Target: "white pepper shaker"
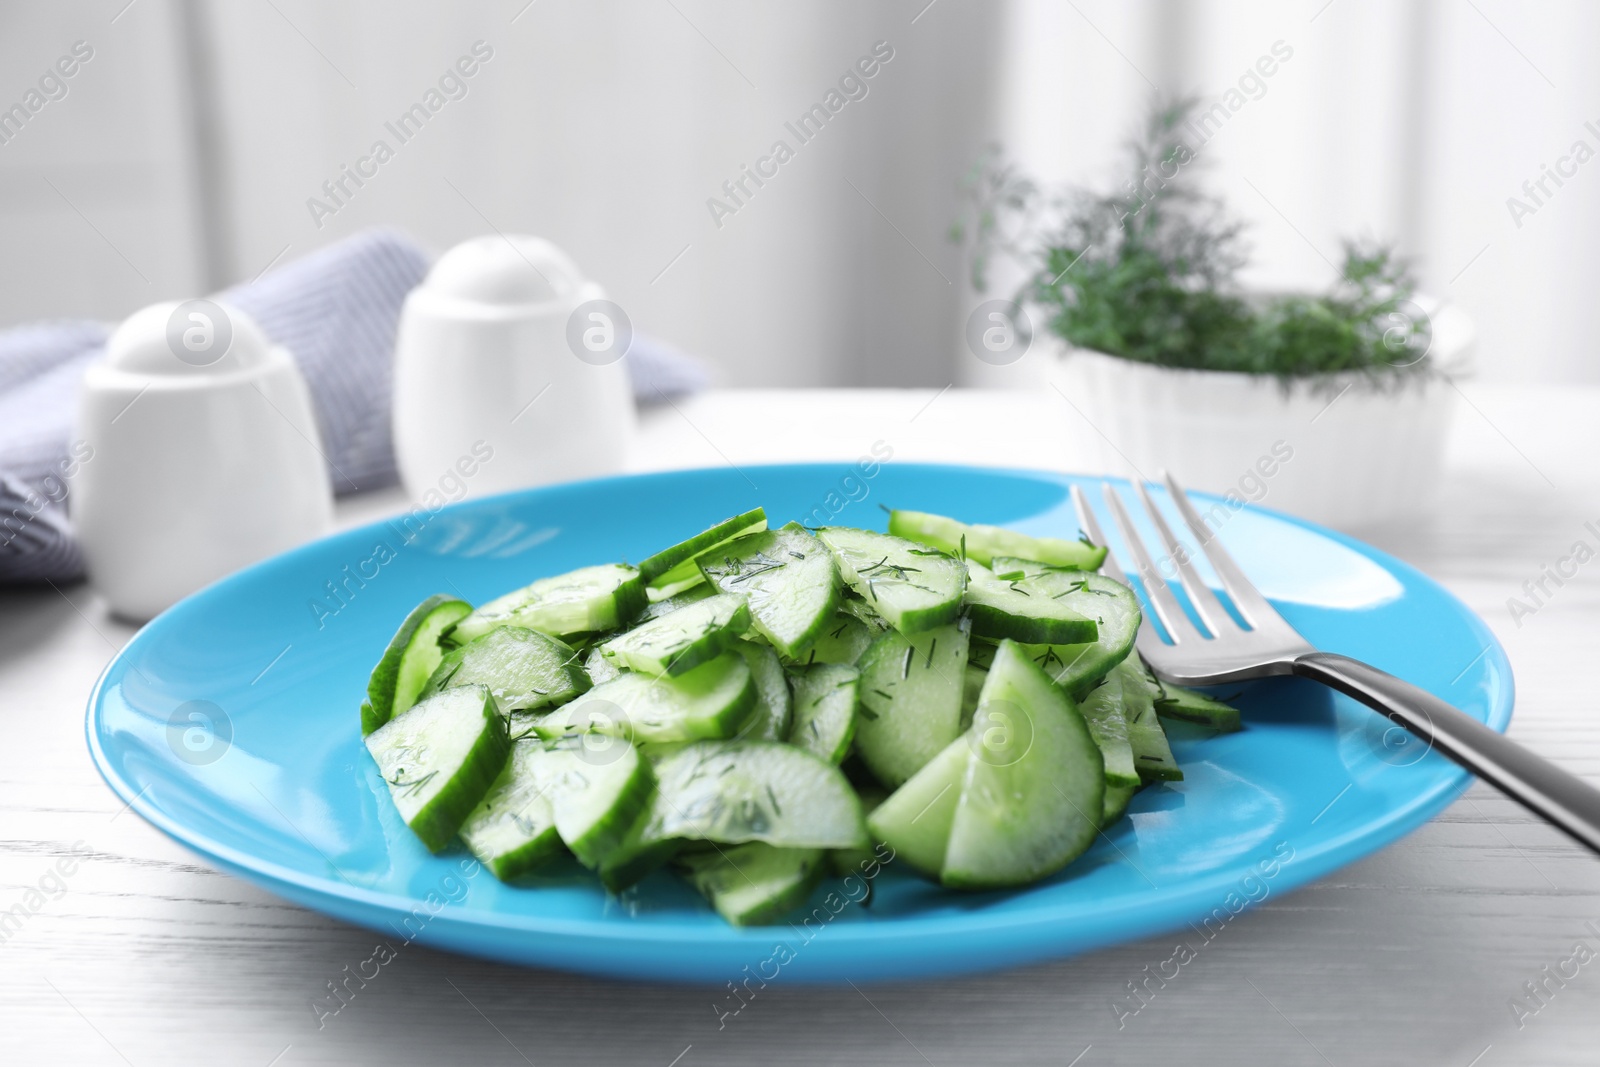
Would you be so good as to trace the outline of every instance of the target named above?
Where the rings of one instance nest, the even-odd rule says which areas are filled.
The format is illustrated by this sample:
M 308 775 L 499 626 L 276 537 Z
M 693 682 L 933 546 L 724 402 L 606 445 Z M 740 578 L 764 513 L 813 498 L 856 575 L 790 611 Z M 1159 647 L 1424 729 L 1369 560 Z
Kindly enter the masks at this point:
M 396 346 L 393 422 L 397 464 L 408 491 L 415 499 L 459 495 L 478 495 L 617 472 L 624 464 L 636 420 L 630 385 L 621 361 L 633 340 L 629 318 L 552 243 L 532 236 L 473 238 L 449 250 L 405 301 Z
M 72 481 L 70 507 L 91 580 L 116 614 L 135 619 L 148 619 L 187 594 L 243 566 L 325 533 L 332 524 L 332 494 L 309 391 L 289 352 L 270 343 L 255 322 L 238 309 L 202 299 L 148 306 L 125 320 L 108 340 L 105 357 L 87 368 L 80 396 L 78 434 L 91 453 Z

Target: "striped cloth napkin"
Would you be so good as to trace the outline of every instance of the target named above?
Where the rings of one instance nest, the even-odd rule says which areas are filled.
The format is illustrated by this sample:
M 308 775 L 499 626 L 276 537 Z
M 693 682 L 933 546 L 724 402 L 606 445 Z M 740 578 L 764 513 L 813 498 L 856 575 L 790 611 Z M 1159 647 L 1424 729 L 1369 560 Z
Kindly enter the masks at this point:
M 404 297 L 428 272 L 429 258 L 411 239 L 392 230 L 364 232 L 280 267 L 252 283 L 227 290 L 221 298 L 254 317 L 269 338 L 292 352 L 310 388 L 328 462 L 340 475 L 331 480 L 340 495 L 394 485 L 398 479 L 389 417 L 394 339 Z M 100 355 L 112 327 L 89 319 L 24 325 L 0 332 L 0 583 L 68 580 L 82 575 L 83 561 L 67 513 L 68 485 L 80 459 L 71 439 L 78 385 L 85 367 Z M 636 334 L 625 361 L 640 403 L 689 394 L 708 384 L 701 364 L 659 341 Z

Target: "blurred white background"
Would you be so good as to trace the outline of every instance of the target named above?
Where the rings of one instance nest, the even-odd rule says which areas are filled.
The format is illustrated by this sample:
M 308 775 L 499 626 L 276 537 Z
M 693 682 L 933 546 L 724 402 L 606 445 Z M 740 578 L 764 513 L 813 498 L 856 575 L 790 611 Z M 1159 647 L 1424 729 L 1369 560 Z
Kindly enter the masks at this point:
M 1215 102 L 1280 41 L 1291 53 L 1214 135 L 1208 178 L 1253 225 L 1254 280 L 1272 286 L 1325 284 L 1342 235 L 1392 239 L 1415 260 L 1425 288 L 1463 306 L 1481 326 L 1478 373 L 1493 380 L 1600 380 L 1586 321 L 1600 276 L 1600 164 L 1579 166 L 1519 223 L 1506 204 L 1581 141 L 1600 152 L 1600 73 L 1588 55 L 1600 31 L 1600 5 L 1486 0 L 1219 2 L 1072 0 L 817 2 L 751 5 L 695 0 L 499 0 L 473 3 L 157 0 L 56 3 L 10 1 L 0 8 L 0 110 L 12 107 L 80 40 L 94 50 L 55 98 L 22 123 L 0 124 L 0 326 L 63 315 L 116 319 L 149 302 L 210 291 L 369 225 L 395 224 L 437 250 L 490 230 L 543 234 L 565 247 L 645 329 L 707 359 L 726 385 L 941 385 L 957 376 L 962 304 L 960 255 L 946 235 L 957 208 L 956 183 L 985 142 L 997 141 L 1040 179 L 1110 182 L 1119 148 L 1154 97 L 1190 93 Z M 894 51 L 867 88 L 719 227 L 705 204 L 779 138 L 880 40 Z M 481 40 L 493 57 L 404 145 L 386 129 Z M 395 154 L 319 227 L 306 203 L 382 138 Z

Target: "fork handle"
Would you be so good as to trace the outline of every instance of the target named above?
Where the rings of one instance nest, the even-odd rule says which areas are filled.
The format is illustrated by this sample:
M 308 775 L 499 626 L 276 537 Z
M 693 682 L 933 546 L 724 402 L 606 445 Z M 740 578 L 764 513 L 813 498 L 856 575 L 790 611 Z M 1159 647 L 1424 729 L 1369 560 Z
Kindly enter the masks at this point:
M 1314 652 L 1299 656 L 1292 664 L 1294 674 L 1318 681 L 1373 708 L 1449 758 L 1495 786 L 1596 852 L 1600 852 L 1600 791 L 1440 699 L 1407 682 L 1354 659 L 1332 653 Z

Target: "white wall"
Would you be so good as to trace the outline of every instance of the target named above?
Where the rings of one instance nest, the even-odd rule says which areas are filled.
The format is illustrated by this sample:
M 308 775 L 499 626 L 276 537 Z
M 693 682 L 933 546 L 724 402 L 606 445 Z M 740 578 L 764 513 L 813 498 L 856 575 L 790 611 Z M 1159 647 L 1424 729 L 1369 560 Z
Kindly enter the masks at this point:
M 0 105 L 10 106 L 75 39 L 92 42 L 96 57 L 0 153 L 0 324 L 69 313 L 116 318 L 144 303 L 251 276 L 282 251 L 287 258 L 370 224 L 400 224 L 437 249 L 492 227 L 545 234 L 564 245 L 628 307 L 638 326 L 707 356 L 730 384 L 943 384 L 958 372 L 962 299 L 957 255 L 944 236 L 956 208 L 954 184 L 984 141 L 999 139 L 1042 178 L 1109 181 L 1117 148 L 1157 92 L 1217 96 L 1280 38 L 1295 54 L 1207 146 L 1211 180 L 1252 223 L 1259 281 L 1323 284 L 1341 236 L 1393 237 L 1415 258 L 1427 287 L 1459 302 L 1481 325 L 1480 372 L 1488 378 L 1571 381 L 1600 379 L 1585 312 L 1600 278 L 1600 163 L 1587 164 L 1518 227 L 1505 202 L 1581 137 L 1600 152 L 1600 72 L 1587 53 L 1600 35 L 1600 6 L 1576 0 L 1527 5 L 1503 0 L 1293 0 L 1073 0 L 816 2 L 751 5 L 702 0 L 479 0 L 470 3 L 163 0 L 34 3 L 0 5 Z M 334 217 L 315 227 L 304 203 L 479 38 L 496 50 L 462 100 L 450 103 Z M 891 41 L 896 56 L 832 124 L 719 229 L 704 204 L 879 39 Z M 210 70 L 216 87 L 194 99 L 185 88 Z
M 437 249 L 492 229 L 538 233 L 560 243 L 628 309 L 636 326 L 709 358 L 727 383 L 794 385 L 948 380 L 956 251 L 944 238 L 954 207 L 954 176 L 976 152 L 989 106 L 995 22 L 976 4 L 945 0 L 917 18 L 921 4 L 827 2 L 762 6 L 686 0 L 550 0 L 452 4 L 282 0 L 220 4 L 193 0 L 207 46 L 201 58 L 216 72 L 223 227 L 214 274 L 218 282 L 252 276 L 288 246 L 288 257 L 369 225 L 396 223 Z M 44 220 L 24 241 L 0 250 L 8 272 L 23 272 L 23 247 L 47 260 L 29 284 L 49 293 L 51 308 L 119 316 L 144 300 L 143 290 L 75 287 L 70 265 L 48 256 L 55 220 Z M 105 91 L 170 83 L 164 57 L 139 55 L 139 42 L 171 30 L 173 8 L 159 0 L 143 0 L 118 21 L 127 38 L 105 45 Z M 404 146 L 384 129 L 480 39 L 493 52 L 461 100 L 450 102 Z M 803 146 L 783 126 L 817 101 L 880 40 L 894 55 L 814 141 Z M 305 201 L 380 138 L 397 154 L 332 217 L 315 226 Z M 796 156 L 735 215 L 716 226 L 705 202 L 783 137 Z M 40 55 L 21 66 L 42 65 L 55 47 L 39 16 L 0 33 L 13 51 Z M 149 119 L 158 106 L 147 100 L 126 139 L 165 145 Z M 0 322 L 37 315 L 38 302 L 0 294 Z M 79 126 L 59 125 L 81 153 L 95 153 L 85 99 Z M 125 240 L 141 252 L 157 238 L 142 232 Z
M 119 316 L 142 305 L 195 290 L 201 284 L 200 239 L 191 209 L 193 169 L 182 98 L 183 62 L 171 7 L 154 0 L 113 21 L 118 5 L 7 3 L 0 7 L 0 110 L 18 103 L 77 41 L 85 42 L 93 56 L 65 80 L 66 96 L 46 104 L 0 147 L 0 325 L 40 318 L 81 315 Z

